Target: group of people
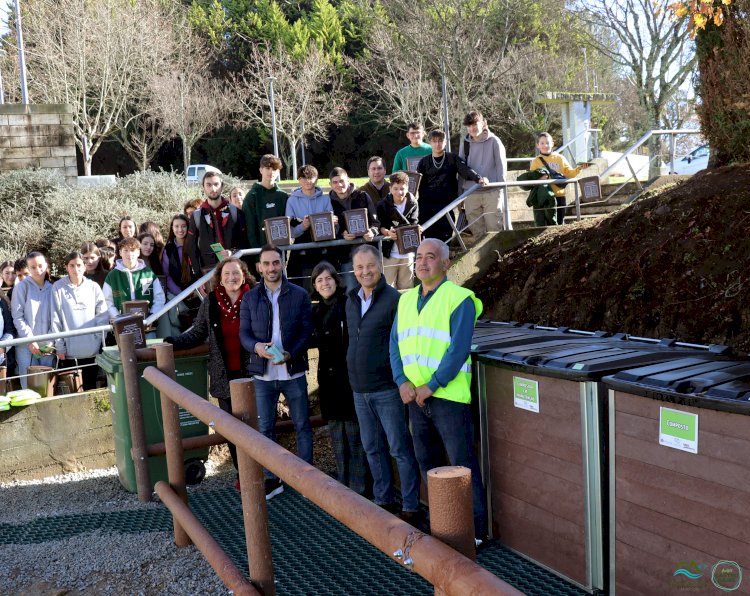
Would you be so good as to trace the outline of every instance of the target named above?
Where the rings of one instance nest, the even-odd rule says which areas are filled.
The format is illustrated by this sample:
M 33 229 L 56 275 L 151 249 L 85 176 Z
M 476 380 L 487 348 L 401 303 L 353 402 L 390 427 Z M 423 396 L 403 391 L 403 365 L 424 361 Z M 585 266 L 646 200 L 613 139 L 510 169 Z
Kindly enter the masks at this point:
M 377 155 L 367 161 L 368 182 L 356 189 L 343 167 L 331 169 L 328 194 L 317 185 L 318 171 L 309 164 L 299 170 L 299 186 L 289 195 L 278 187 L 277 178 L 283 164 L 276 155 L 264 155 L 260 162 L 260 180 L 247 192 L 233 187 L 225 198 L 222 173 L 208 170 L 201 181 L 204 198 L 189 202 L 170 220 L 166 241 L 156 223 L 137 224 L 129 215 L 119 221 L 117 238 L 87 243 L 64 258 L 65 277 L 51 280 L 46 257 L 33 251 L 22 260 L 2 263 L 1 338 L 32 337 L 102 325 L 122 312 L 125 300 L 146 300 L 152 314 L 212 269 L 212 281 L 159 319 L 153 334 L 181 349 L 208 342 L 210 393 L 230 413 L 229 380 L 249 376 L 254 379 L 261 433 L 273 438 L 278 398 L 284 394 L 295 427 L 298 456 L 311 463 L 313 455 L 306 376 L 308 347 L 319 347 L 318 377 L 321 411 L 328 424 L 340 482 L 411 522 L 417 520 L 420 479 L 446 455 L 450 463 L 472 469 L 476 536 L 486 535 L 486 515 L 482 484 L 474 449 L 470 385 L 470 348 L 474 325 L 483 307 L 471 291 L 447 281 L 448 245 L 454 227 L 444 218 L 427 228 L 416 253 L 399 251 L 397 227 L 424 224 L 474 182 L 482 186 L 506 179 L 505 149 L 478 112 L 470 112 L 464 120 L 467 130 L 458 154 L 446 152 L 445 133 L 434 129 L 424 143 L 425 130 L 415 122 L 407 127 L 408 144 L 395 155 L 392 174 L 386 179 L 386 163 Z M 13 351 L 22 387 L 30 364 L 82 367 L 84 389 L 96 387 L 98 369 L 92 364 L 103 343 L 102 333 L 18 345 Z M 344 213 L 353 209 L 366 209 L 367 219 L 362 245 L 306 248 L 287 255 L 266 241 L 265 220 L 280 216 L 289 216 L 294 243 L 311 243 L 313 214 L 331 212 L 337 239 L 354 240 Z M 502 229 L 501 189 L 484 187 L 467 198 L 465 208 L 474 236 Z M 547 168 L 570 174 L 555 156 L 548 135 L 538 141 Z M 278 478 L 267 472 L 266 493 L 269 499 L 284 489 Z M 401 485 L 401 508 L 396 503 L 391 457 L 395 458 Z M 409 171 L 421 174 L 417 197 L 409 190 Z M 231 254 L 244 248 L 259 248 L 257 256 L 237 258 Z M 382 235 L 382 251 L 370 242 Z M 0 360 L 7 360 L 6 350 L 0 348 Z M 229 446 L 236 467 L 236 449 Z

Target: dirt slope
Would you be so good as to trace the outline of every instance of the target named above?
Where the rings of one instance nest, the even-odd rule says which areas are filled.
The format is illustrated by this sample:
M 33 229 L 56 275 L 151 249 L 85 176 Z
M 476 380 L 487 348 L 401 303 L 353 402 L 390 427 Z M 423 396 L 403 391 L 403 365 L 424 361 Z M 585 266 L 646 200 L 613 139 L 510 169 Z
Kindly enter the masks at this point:
M 474 288 L 485 304 L 485 316 L 489 318 L 593 330 L 623 331 L 635 335 L 676 338 L 688 342 L 729 344 L 738 354 L 750 352 L 750 164 L 705 171 L 683 183 L 638 201 L 605 218 L 551 229 L 501 258 Z

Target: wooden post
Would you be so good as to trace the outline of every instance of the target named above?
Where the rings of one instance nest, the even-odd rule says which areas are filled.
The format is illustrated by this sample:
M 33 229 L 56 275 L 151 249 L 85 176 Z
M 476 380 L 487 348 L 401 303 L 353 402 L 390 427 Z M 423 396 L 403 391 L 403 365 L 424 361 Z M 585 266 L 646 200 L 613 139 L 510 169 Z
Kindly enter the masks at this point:
M 238 466 L 250 577 L 254 585 L 266 596 L 273 596 L 275 592 L 275 585 L 268 520 L 267 504 L 265 499 L 264 476 L 262 466 L 248 455 L 241 446 L 237 445 Z M 258 418 L 254 383 L 247 378 L 230 381 L 230 390 L 233 415 L 254 429 L 258 430 Z
M 169 484 L 182 501 L 187 504 L 188 500 L 185 478 L 184 457 L 179 417 L 179 406 L 165 395 L 161 394 L 161 405 Z M 175 364 L 172 344 L 160 344 L 155 346 L 157 367 L 162 372 L 173 380 L 176 380 Z M 173 522 L 175 537 L 175 544 L 179 547 L 191 545 L 192 541 L 177 519 L 173 516 Z
M 125 388 L 131 439 L 131 454 L 134 464 L 138 499 L 143 502 L 151 501 L 151 487 L 148 466 L 148 458 L 146 446 L 145 428 L 139 383 L 140 379 L 135 348 L 135 339 L 132 334 L 126 333 L 120 337 L 120 350 Z

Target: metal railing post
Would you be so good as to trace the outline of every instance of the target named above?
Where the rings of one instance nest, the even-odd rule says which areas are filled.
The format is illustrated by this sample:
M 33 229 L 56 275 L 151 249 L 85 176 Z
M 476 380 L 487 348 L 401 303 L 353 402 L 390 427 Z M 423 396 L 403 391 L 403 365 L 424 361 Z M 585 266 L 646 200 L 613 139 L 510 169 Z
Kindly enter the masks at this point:
M 237 455 L 248 562 L 251 581 L 266 596 L 272 596 L 276 593 L 268 519 L 267 505 L 265 497 L 263 468 L 247 454 L 245 450 L 238 446 Z M 249 378 L 230 381 L 230 390 L 232 410 L 233 415 L 254 429 L 258 431 L 258 418 L 254 384 Z
M 176 494 L 184 503 L 188 503 L 184 465 L 184 458 L 179 417 L 179 406 L 166 395 L 161 395 L 161 404 L 169 484 Z M 157 369 L 173 380 L 176 380 L 175 364 L 172 344 L 159 344 L 155 346 Z M 190 545 L 192 541 L 176 517 L 173 517 L 173 522 L 176 546 L 181 547 Z
M 125 333 L 120 336 L 120 349 L 122 362 L 131 439 L 131 454 L 134 464 L 138 499 L 143 502 L 151 501 L 151 491 L 143 412 L 139 383 L 140 383 L 135 345 L 135 336 L 131 333 Z
M 676 139 L 676 135 L 672 133 L 670 136 L 670 173 L 675 173 L 675 159 Z
M 574 186 L 575 200 L 575 204 L 576 220 L 579 221 L 581 220 L 581 214 L 580 189 L 578 183 L 575 183 Z

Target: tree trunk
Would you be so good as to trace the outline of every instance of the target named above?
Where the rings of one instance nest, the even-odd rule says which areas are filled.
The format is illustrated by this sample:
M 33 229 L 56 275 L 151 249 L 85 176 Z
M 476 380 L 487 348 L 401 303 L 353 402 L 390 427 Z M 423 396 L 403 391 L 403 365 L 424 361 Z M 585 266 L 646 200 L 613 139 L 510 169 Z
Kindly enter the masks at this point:
M 187 137 L 181 136 L 183 147 L 184 172 L 187 177 L 188 169 L 190 164 L 191 156 L 191 150 L 192 148 L 188 142 Z
M 92 163 L 91 156 L 89 153 L 89 159 L 87 160 L 83 160 L 84 172 L 84 176 L 91 176 L 92 174 Z
M 292 165 L 292 179 L 297 181 L 298 177 L 297 150 L 297 144 L 295 140 L 290 140 L 290 146 Z

